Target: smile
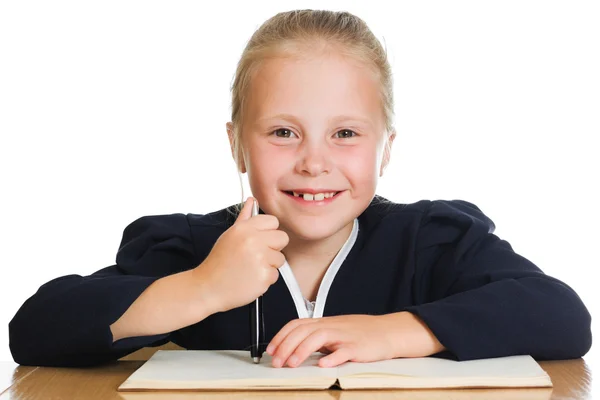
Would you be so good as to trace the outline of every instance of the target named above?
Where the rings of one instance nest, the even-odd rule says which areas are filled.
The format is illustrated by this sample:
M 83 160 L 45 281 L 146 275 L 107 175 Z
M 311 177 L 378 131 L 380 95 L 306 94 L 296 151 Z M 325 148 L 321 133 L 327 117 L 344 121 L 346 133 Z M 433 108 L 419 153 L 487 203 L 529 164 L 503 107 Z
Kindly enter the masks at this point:
M 315 193 L 307 193 L 292 191 L 283 191 L 287 196 L 297 201 L 304 203 L 310 202 L 317 203 L 328 203 L 332 201 L 337 198 L 342 191 L 331 191 Z

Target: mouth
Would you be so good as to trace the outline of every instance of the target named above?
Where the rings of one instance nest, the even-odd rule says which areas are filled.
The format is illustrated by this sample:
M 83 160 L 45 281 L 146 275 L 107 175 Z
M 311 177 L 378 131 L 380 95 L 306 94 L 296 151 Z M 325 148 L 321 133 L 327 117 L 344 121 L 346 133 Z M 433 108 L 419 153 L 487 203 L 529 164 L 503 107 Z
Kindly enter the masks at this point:
M 294 198 L 295 200 L 304 201 L 308 201 L 321 202 L 330 201 L 336 198 L 344 191 L 327 190 L 323 190 L 319 189 L 318 191 L 315 190 L 299 189 L 296 191 L 282 191 L 287 195 Z

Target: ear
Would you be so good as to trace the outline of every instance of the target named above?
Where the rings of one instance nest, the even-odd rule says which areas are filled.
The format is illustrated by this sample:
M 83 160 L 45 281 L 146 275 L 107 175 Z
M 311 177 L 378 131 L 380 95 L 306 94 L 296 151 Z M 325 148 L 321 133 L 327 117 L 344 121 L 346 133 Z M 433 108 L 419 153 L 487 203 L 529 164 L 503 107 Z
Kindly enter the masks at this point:
M 388 137 L 384 146 L 384 152 L 380 170 L 380 177 L 383 176 L 384 171 L 388 164 L 391 156 L 391 151 L 393 142 L 396 136 L 396 132 L 394 129 Z
M 237 166 L 239 170 L 242 174 L 246 172 L 244 160 L 240 150 L 239 154 L 239 160 L 236 160 L 235 148 L 235 144 L 234 128 L 231 122 L 226 122 L 226 128 L 230 145 L 231 153 L 233 158 L 236 163 L 240 163 Z

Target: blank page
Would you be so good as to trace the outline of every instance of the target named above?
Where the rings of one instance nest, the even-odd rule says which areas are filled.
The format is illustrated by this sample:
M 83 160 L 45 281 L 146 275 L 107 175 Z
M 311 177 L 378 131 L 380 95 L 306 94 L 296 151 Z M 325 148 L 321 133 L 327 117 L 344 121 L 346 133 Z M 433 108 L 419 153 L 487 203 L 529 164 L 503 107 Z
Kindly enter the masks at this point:
M 235 351 L 231 350 L 215 351 L 193 350 L 159 350 L 121 385 L 118 389 L 147 389 L 176 388 L 186 389 L 209 386 L 227 387 L 271 385 L 267 382 L 273 382 L 273 386 L 277 386 L 276 381 L 287 382 L 294 380 L 306 381 L 309 387 L 311 381 L 324 381 L 330 381 L 330 385 L 336 381 L 336 369 L 322 368 L 317 366 L 318 359 L 323 355 L 319 353 L 315 353 L 300 366 L 295 368 L 272 368 L 272 357 L 265 353 L 260 364 L 254 364 L 248 351 Z M 208 382 L 208 385 L 197 384 L 200 382 Z
M 338 377 L 359 374 L 384 374 L 420 377 L 435 377 L 439 378 L 454 377 L 495 377 L 520 378 L 547 376 L 547 374 L 530 355 L 504 357 L 465 361 L 456 361 L 431 357 L 419 358 L 409 358 L 386 360 L 373 363 L 348 363 L 338 367 Z

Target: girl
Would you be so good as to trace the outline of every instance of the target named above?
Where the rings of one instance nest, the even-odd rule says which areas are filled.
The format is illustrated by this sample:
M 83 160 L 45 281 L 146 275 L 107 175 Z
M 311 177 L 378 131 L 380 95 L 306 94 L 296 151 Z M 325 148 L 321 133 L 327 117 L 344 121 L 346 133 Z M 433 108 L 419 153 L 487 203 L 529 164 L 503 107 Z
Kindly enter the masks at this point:
M 188 349 L 247 349 L 251 346 L 247 305 L 263 294 L 266 347 L 275 367 L 300 365 L 314 350 L 328 353 L 318 364 L 327 368 L 349 361 L 365 362 L 399 357 L 446 356 L 461 360 L 527 354 L 539 359 L 563 359 L 583 356 L 591 346 L 590 315 L 575 292 L 513 251 L 509 243 L 494 235 L 494 224 L 476 205 L 458 200 L 419 201 L 413 204 L 395 204 L 375 194 L 378 180 L 388 163 L 394 138 L 392 80 L 385 51 L 362 20 L 346 12 L 301 10 L 276 14 L 255 32 L 240 59 L 232 89 L 232 118 L 226 126 L 233 157 L 241 173 L 247 173 L 252 192 L 261 206 L 261 214 L 250 219 L 253 198 L 249 198 L 240 211 L 236 205 L 206 215 L 178 214 L 141 217 L 125 228 L 115 264 L 88 276 L 68 275 L 47 282 L 23 304 L 10 323 L 10 348 L 15 361 L 24 365 L 83 366 L 112 361 L 145 346 L 157 346 L 171 341 Z

